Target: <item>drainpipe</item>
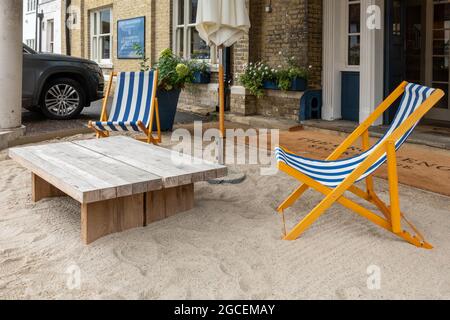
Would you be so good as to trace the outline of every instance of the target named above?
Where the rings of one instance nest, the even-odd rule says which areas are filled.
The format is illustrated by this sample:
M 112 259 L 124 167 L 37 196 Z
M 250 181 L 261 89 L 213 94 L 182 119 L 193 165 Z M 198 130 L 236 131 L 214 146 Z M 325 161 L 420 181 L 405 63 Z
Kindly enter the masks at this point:
M 39 48 L 38 52 L 42 52 L 42 24 L 44 16 L 43 10 L 40 11 L 42 12 L 37 15 L 38 21 L 38 25 L 39 43 Z
M 71 35 L 69 27 L 68 20 L 70 18 L 69 9 L 71 5 L 72 1 L 70 0 L 66 0 L 66 20 L 64 24 L 65 25 L 66 43 L 66 54 L 70 56 L 71 54 Z
M 39 8 L 39 0 L 36 0 L 35 17 L 36 15 L 35 24 L 35 37 L 34 50 L 38 51 L 38 42 L 37 44 L 38 38 L 39 16 L 38 12 Z
M 230 87 L 233 79 L 232 75 L 231 64 L 231 49 L 232 48 L 228 47 L 223 50 L 224 57 L 223 58 L 224 63 L 225 87 L 225 111 L 230 111 L 231 100 L 230 98 L 231 92 Z

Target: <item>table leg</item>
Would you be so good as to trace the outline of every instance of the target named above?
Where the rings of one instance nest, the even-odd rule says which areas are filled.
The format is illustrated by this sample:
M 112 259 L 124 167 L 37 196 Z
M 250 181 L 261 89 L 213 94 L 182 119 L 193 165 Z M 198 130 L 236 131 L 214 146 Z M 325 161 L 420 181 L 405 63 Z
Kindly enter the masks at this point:
M 164 189 L 147 193 L 146 198 L 146 223 L 148 224 L 165 219 L 176 214 L 194 209 L 194 184 L 187 185 L 171 188 Z
M 87 204 L 82 204 L 81 224 L 82 234 L 82 239 L 85 244 L 89 244 L 107 235 L 124 231 L 130 229 L 144 226 L 144 194 L 130 196 L 109 200 Z
M 43 199 L 47 198 L 58 197 L 63 197 L 67 195 L 43 179 L 33 173 L 32 174 L 32 200 L 33 202 L 37 202 Z

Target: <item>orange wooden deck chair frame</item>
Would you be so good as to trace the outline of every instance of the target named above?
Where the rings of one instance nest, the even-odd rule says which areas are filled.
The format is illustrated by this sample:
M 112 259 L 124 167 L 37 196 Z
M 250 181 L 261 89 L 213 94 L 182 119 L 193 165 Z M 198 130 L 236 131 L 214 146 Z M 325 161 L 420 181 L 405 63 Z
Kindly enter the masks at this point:
M 138 140 L 150 143 L 157 144 L 161 142 L 161 129 L 159 113 L 159 106 L 157 97 L 158 79 L 158 70 L 152 70 L 147 72 L 132 72 L 112 73 L 107 87 L 103 103 L 100 121 L 96 122 L 89 122 L 88 127 L 93 129 L 97 134 L 98 138 L 108 137 L 111 132 L 139 132 L 145 134 L 145 137 L 137 137 Z M 107 108 L 109 96 L 111 91 L 114 78 L 118 79 L 113 102 L 109 116 Z M 157 137 L 153 136 L 153 129 L 156 121 Z
M 314 160 L 302 158 L 283 148 L 277 148 L 276 152 L 279 169 L 303 183 L 279 206 L 278 211 L 282 216 L 284 227 L 284 240 L 295 240 L 302 234 L 322 215 L 334 204 L 338 203 L 412 244 L 420 248 L 433 249 L 432 245 L 428 243 L 414 225 L 407 220 L 401 211 L 398 188 L 397 151 L 406 140 L 418 123 L 445 95 L 443 91 L 404 82 L 386 98 L 369 118 L 365 121 L 324 161 Z M 309 188 L 313 189 L 326 196 L 306 217 L 288 233 L 286 229 L 284 211 L 293 205 Z M 399 111 L 393 124 L 385 136 L 376 144 L 371 147 L 369 137 L 369 129 L 379 117 L 401 97 L 403 96 Z M 374 187 L 373 174 L 383 163 L 387 163 L 390 194 L 390 205 L 383 202 L 377 195 Z M 361 137 L 364 155 L 348 160 L 344 159 L 340 160 L 343 155 Z M 376 206 L 384 217 L 364 207 L 345 196 L 345 192 L 350 192 Z M 410 233 L 402 228 L 402 218 L 406 222 L 415 234 Z M 354 184 L 360 181 L 365 181 L 365 191 Z M 352 161 L 356 162 L 346 171 L 346 165 Z

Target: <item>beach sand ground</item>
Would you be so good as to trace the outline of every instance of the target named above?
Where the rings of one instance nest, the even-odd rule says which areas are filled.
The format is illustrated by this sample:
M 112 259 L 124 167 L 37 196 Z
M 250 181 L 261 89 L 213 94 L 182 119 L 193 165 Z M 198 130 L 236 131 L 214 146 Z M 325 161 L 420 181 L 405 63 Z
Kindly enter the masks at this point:
M 195 209 L 149 226 L 106 237 L 89 246 L 84 246 L 80 239 L 80 217 L 79 204 L 67 197 L 32 203 L 30 173 L 12 160 L 8 160 L 5 151 L 0 154 L 0 299 L 317 299 L 450 299 L 450 198 L 405 186 L 400 187 L 402 208 L 436 248 L 429 251 L 414 247 L 340 206 L 334 206 L 296 242 L 281 241 L 281 222 L 275 211 L 276 207 L 297 185 L 296 181 L 281 173 L 274 176 L 261 176 L 258 166 L 240 166 L 236 169 L 248 174 L 246 181 L 238 185 L 211 185 L 203 182 L 196 185 L 196 205 Z M 304 199 L 287 212 L 289 226 L 293 226 L 323 198 L 314 192 L 308 192 Z M 373 270 L 380 271 L 379 290 L 371 290 L 368 286 Z M 383 199 L 388 200 L 386 180 L 376 179 L 377 187 Z

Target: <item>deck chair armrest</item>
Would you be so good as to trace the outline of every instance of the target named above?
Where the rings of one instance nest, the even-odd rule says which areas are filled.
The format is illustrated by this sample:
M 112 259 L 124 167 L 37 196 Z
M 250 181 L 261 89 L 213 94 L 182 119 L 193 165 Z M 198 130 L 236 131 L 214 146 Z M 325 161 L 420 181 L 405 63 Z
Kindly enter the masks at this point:
M 108 117 L 107 112 L 107 106 L 109 97 L 111 90 L 114 77 L 118 75 L 116 74 L 118 73 L 112 72 L 109 79 L 108 84 L 103 101 L 102 109 L 101 114 L 100 121 L 104 121 L 103 122 L 107 121 Z

